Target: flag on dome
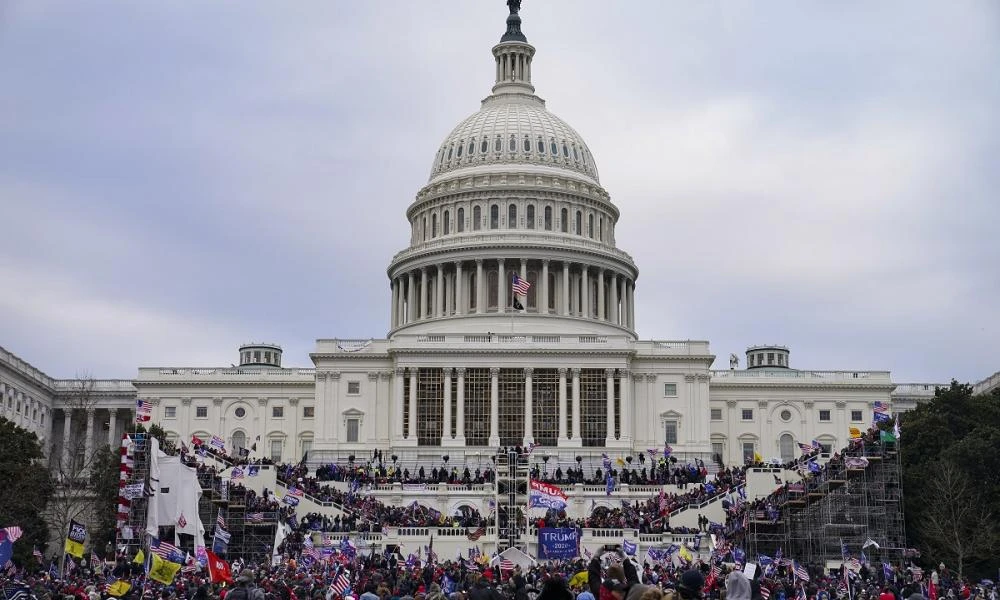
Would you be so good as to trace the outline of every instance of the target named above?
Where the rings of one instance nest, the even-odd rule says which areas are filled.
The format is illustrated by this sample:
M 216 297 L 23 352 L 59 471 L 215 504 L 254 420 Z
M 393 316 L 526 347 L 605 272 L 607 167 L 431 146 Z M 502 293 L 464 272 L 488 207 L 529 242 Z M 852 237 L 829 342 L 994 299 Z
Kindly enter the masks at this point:
M 519 277 L 519 275 L 515 273 L 512 278 L 512 289 L 514 293 L 519 296 L 526 296 L 531 286 L 530 282 Z

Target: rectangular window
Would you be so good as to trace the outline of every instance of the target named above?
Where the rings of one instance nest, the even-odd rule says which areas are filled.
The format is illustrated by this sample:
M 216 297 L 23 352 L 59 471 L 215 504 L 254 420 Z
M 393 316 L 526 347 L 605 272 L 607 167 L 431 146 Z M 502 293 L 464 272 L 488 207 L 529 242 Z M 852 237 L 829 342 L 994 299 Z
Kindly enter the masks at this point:
M 863 411 L 859 410 L 851 410 L 851 420 L 855 422 L 861 422 L 863 419 Z
M 271 360 L 271 352 L 269 351 L 265 351 L 264 354 L 264 362 L 270 364 Z
M 678 426 L 677 421 L 665 421 L 665 443 L 670 444 L 677 444 L 677 428 Z
M 314 407 L 312 406 L 304 406 L 303 409 L 303 418 L 314 418 Z
M 711 420 L 716 421 L 722 421 L 722 408 L 711 408 Z
M 821 453 L 825 454 L 829 454 L 831 453 L 832 445 L 828 443 L 824 444 L 820 443 L 821 449 Z
M 254 363 L 258 363 L 258 365 L 261 361 L 261 355 L 260 351 L 254 351 Z
M 271 459 L 276 462 L 281 462 L 282 446 L 282 440 L 271 440 L 270 444 L 271 450 Z
M 208 414 L 208 406 L 196 406 L 196 418 L 207 418 Z
M 302 453 L 304 457 L 307 453 L 311 451 L 312 443 L 312 439 L 307 439 L 301 441 L 302 447 Z
M 827 422 L 831 421 L 831 410 L 819 410 L 819 421 L 823 422 Z
M 674 383 L 664 383 L 664 397 L 677 397 L 677 385 Z
M 346 439 L 348 443 L 357 443 L 359 440 L 359 419 L 355 418 L 347 419 L 347 424 Z
M 348 381 L 347 394 L 350 395 L 360 395 L 360 382 L 356 381 Z
M 283 407 L 281 406 L 276 406 L 272 407 L 272 418 L 283 418 Z
M 767 359 L 768 363 L 766 364 L 770 365 L 774 364 L 774 353 L 767 353 Z
M 744 421 L 753 421 L 753 409 L 741 409 L 741 419 Z
M 754 461 L 755 447 L 754 442 L 745 442 L 742 444 L 742 448 L 743 462 L 746 463 Z
M 176 406 L 164 406 L 164 418 L 176 418 Z

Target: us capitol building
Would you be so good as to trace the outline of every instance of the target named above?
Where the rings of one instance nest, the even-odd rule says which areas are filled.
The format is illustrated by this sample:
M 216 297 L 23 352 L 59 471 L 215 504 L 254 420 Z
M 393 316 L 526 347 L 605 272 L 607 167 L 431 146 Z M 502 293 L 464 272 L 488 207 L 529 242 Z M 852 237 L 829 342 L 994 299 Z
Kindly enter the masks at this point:
M 296 462 L 307 452 L 311 463 L 369 455 L 376 447 L 406 463 L 431 465 L 447 454 L 454 466 L 490 454 L 499 446 L 535 446 L 551 470 L 581 458 L 597 463 L 603 451 L 618 456 L 671 446 L 676 457 L 740 463 L 756 454 L 788 460 L 797 455 L 796 443 L 814 440 L 835 448 L 845 445 L 849 427 L 867 428 L 878 400 L 902 411 L 933 395 L 935 384 L 895 384 L 887 371 L 819 371 L 794 369 L 789 348 L 771 344 L 747 348 L 743 369 L 734 355 L 727 370 L 711 370 L 716 358 L 706 341 L 637 339 L 635 303 L 640 269 L 615 239 L 620 210 L 601 183 L 595 157 L 579 133 L 547 109 L 531 81 L 535 50 L 523 33 L 515 1 L 501 41 L 491 49 L 496 82 L 479 109 L 448 133 L 433 157 L 429 178 L 405 212 L 412 230 L 408 244 L 388 264 L 389 330 L 384 339 L 319 339 L 310 357 L 313 368 L 285 368 L 278 344 L 246 344 L 239 349 L 239 367 L 141 366 L 134 380 L 57 380 L 0 347 L 0 415 L 37 432 L 50 450 L 69 447 L 62 440 L 84 439 L 86 452 L 102 443 L 114 444 L 134 420 L 136 398 L 150 401 L 155 421 L 177 439 L 223 437 L 229 452 L 253 446 L 255 455 Z M 996 387 L 999 373 L 979 386 Z M 93 401 L 76 403 L 82 392 Z

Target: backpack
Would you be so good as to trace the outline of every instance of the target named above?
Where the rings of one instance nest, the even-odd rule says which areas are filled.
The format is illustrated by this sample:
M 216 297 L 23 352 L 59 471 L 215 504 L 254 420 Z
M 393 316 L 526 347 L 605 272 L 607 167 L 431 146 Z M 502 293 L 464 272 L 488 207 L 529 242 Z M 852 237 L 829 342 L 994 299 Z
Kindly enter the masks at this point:
M 263 590 L 257 587 L 247 587 L 239 586 L 227 595 L 227 600 L 265 600 L 265 595 Z

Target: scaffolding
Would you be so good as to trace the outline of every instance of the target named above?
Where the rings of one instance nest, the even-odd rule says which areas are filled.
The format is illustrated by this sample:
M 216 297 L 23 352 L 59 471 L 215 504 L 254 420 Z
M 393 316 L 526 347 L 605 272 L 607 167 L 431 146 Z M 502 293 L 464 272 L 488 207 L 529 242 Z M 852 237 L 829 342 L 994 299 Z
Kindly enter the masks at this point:
M 497 547 L 498 553 L 515 546 L 525 551 L 525 546 L 521 542 L 521 533 L 526 533 L 529 484 L 529 466 L 528 455 L 511 450 L 499 452 L 496 462 L 496 483 L 495 488 Z
M 905 538 L 900 458 L 894 442 L 852 448 L 846 453 L 852 460 L 830 461 L 822 473 L 786 487 L 770 499 L 780 506 L 780 514 L 775 521 L 767 510 L 751 511 L 747 531 L 747 548 L 753 557 L 758 554 L 773 555 L 780 547 L 784 554 L 800 561 L 817 564 L 842 561 L 844 547 L 850 557 L 858 558 L 863 549 L 871 562 L 901 560 Z
M 123 447 L 126 447 L 125 438 L 131 439 L 127 446 L 127 453 L 122 462 L 123 466 L 130 465 L 130 471 L 123 471 L 121 476 L 125 482 L 120 488 L 119 510 L 116 529 L 116 546 L 120 553 L 132 557 L 144 546 L 148 501 L 147 491 L 149 470 L 149 448 L 147 433 L 132 433 L 123 436 Z M 126 488 L 141 486 L 142 492 L 129 499 L 124 498 Z M 129 512 L 125 513 L 122 499 L 126 499 Z

